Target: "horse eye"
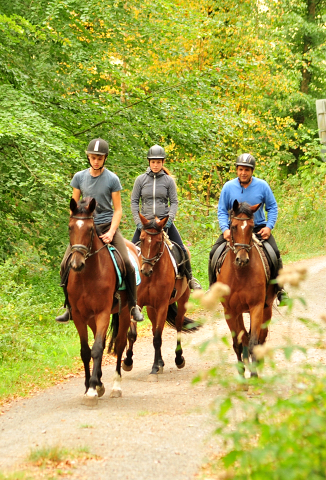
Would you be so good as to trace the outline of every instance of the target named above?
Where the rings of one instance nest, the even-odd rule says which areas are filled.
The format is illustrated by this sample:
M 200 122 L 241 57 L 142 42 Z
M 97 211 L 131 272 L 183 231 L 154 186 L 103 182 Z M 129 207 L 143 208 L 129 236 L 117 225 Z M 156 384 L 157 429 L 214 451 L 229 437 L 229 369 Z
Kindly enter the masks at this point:
M 237 226 L 236 225 L 232 225 L 231 228 L 232 230 L 236 230 L 237 228 Z

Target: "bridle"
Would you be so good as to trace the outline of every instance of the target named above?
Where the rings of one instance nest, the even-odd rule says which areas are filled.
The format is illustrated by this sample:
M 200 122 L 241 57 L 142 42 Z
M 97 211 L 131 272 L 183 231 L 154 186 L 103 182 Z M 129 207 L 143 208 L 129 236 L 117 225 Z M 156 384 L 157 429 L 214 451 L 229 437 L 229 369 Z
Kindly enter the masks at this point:
M 160 243 L 159 242 L 159 246 L 160 248 L 163 242 L 163 250 L 159 252 L 154 257 L 150 258 L 144 257 L 142 253 L 141 252 L 142 261 L 144 264 L 148 264 L 152 267 L 159 261 L 163 254 L 165 249 L 165 243 L 163 240 L 163 236 L 162 234 L 162 239 Z M 145 233 L 146 233 L 153 236 L 157 235 L 161 233 L 163 234 L 163 231 L 151 232 L 148 230 L 144 229 Z
M 254 244 L 255 243 L 248 244 L 234 243 L 234 241 L 232 231 L 232 227 L 231 230 L 231 234 L 232 246 L 230 242 L 229 246 L 230 248 L 234 253 L 236 256 L 243 248 L 249 255 L 249 251 L 253 248 Z M 233 216 L 231 216 L 231 221 L 234 219 L 241 221 L 252 220 L 252 218 L 246 217 L 242 218 Z
M 105 244 L 97 250 L 96 251 L 91 253 L 92 246 L 93 242 L 95 229 L 93 225 L 92 230 L 90 245 L 86 246 L 82 244 L 77 244 L 71 245 L 71 253 L 79 252 L 84 258 L 85 260 L 99 252 L 100 250 L 107 246 L 107 244 Z M 73 215 L 69 218 L 72 218 L 82 220 L 89 219 L 93 219 L 93 216 L 83 217 L 75 215 Z

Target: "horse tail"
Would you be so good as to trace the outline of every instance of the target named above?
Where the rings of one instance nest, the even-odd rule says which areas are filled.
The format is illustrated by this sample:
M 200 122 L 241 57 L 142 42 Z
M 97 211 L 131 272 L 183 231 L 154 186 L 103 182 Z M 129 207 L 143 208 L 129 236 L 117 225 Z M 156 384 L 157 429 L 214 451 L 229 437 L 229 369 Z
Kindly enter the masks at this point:
M 116 353 L 116 348 L 115 341 L 118 334 L 119 326 L 119 313 L 114 313 L 113 315 L 112 313 L 112 318 L 109 330 L 109 335 L 108 333 L 109 338 L 108 353 L 112 352 Z
M 193 333 L 193 332 L 198 330 L 202 325 L 200 323 L 193 320 L 185 316 L 184 319 L 181 331 L 188 333 Z M 168 309 L 166 322 L 171 326 L 176 329 L 175 320 L 177 315 L 178 309 L 178 307 L 176 303 L 172 303 L 174 304 L 169 305 Z

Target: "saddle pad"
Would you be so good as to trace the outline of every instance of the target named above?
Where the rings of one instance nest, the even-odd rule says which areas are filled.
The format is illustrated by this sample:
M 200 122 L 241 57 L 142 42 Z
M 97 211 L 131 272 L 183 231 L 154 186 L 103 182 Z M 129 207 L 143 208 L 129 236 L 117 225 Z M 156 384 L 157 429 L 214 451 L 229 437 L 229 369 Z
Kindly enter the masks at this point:
M 121 272 L 118 266 L 113 252 L 116 250 L 113 246 L 109 245 L 107 247 L 110 253 L 113 263 L 115 267 L 118 278 L 118 290 L 125 290 L 126 288 L 124 280 L 122 278 Z M 129 258 L 131 262 L 134 267 L 135 271 L 136 285 L 140 285 L 141 281 L 138 265 L 136 261 L 130 251 L 128 247 L 127 247 Z
M 168 245 L 166 244 L 165 244 L 170 256 L 171 261 L 175 271 L 176 277 L 178 274 L 178 267 L 176 263 L 176 261 Z

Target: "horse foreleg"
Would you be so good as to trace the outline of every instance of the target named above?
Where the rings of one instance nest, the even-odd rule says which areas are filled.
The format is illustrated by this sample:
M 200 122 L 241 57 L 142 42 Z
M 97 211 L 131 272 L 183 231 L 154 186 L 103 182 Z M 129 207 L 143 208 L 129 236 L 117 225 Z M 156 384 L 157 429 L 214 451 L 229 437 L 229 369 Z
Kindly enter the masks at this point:
M 137 337 L 137 326 L 136 322 L 131 322 L 130 327 L 128 331 L 127 338 L 129 343 L 128 344 L 128 348 L 126 352 L 126 356 L 124 359 L 122 363 L 122 367 L 124 371 L 131 371 L 133 367 L 133 346 L 136 341 Z
M 266 340 L 268 333 L 268 325 L 272 318 L 272 305 L 269 306 L 264 308 L 263 315 L 263 322 L 260 333 L 259 338 L 259 344 L 264 344 Z
M 82 321 L 76 313 L 74 316 L 74 322 L 80 338 L 81 347 L 80 354 L 82 360 L 84 365 L 85 377 L 85 389 L 86 387 L 85 393 L 89 389 L 90 371 L 91 350 L 88 344 L 88 335 L 87 324 Z
M 258 306 L 250 310 L 250 329 L 249 352 L 250 356 L 251 354 L 252 364 L 251 373 L 251 377 L 259 377 L 256 369 L 257 361 L 256 357 L 254 353 L 254 347 L 260 343 L 259 341 L 260 339 L 265 340 L 264 334 L 267 329 L 262 329 L 262 327 L 264 316 L 264 310 L 262 306 Z
M 244 376 L 245 370 L 244 362 L 248 361 L 249 356 L 248 349 L 248 343 L 249 341 L 248 334 L 244 325 L 243 314 L 235 315 L 225 310 L 225 317 L 231 333 L 233 341 L 233 348 L 238 360 L 238 370 L 240 375 Z
M 105 343 L 106 335 L 110 319 L 110 311 L 103 311 L 96 319 L 96 333 L 94 343 L 91 351 L 91 355 L 93 360 L 93 368 L 89 383 L 89 388 L 86 395 L 89 400 L 89 404 L 96 404 L 98 397 L 103 395 L 105 391 L 104 386 L 101 381 L 102 373 L 102 360 Z
M 162 335 L 163 329 L 167 315 L 167 307 L 156 311 L 154 308 L 150 307 L 151 308 L 147 308 L 148 315 L 152 323 L 153 338 L 154 354 L 154 362 L 149 377 L 149 381 L 158 381 L 157 374 L 163 372 L 164 363 L 161 352 L 162 340 Z
M 114 381 L 112 389 L 110 395 L 111 398 L 117 398 L 122 396 L 121 381 L 121 362 L 123 353 L 125 348 L 127 344 L 127 334 L 130 323 L 130 317 L 129 310 L 128 306 L 125 306 L 120 313 L 118 334 L 115 341 L 115 349 L 117 356 L 116 369 L 114 377 Z

